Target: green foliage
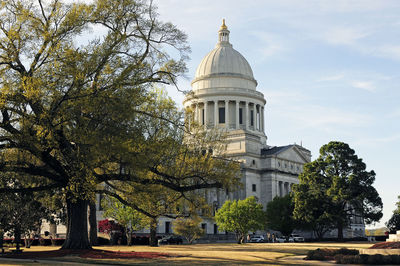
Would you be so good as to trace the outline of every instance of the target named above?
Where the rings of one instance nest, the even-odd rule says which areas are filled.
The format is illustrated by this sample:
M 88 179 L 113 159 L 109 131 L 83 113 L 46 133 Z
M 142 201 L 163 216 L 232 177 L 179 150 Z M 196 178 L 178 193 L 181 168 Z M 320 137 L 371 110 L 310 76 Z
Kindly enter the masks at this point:
M 173 228 L 175 233 L 184 237 L 185 237 L 189 244 L 192 244 L 193 241 L 203 236 L 205 232 L 204 231 L 199 225 L 202 220 L 198 217 L 193 217 L 195 218 L 182 218 L 176 219 L 173 223 Z
M 100 183 L 125 181 L 140 186 L 159 185 L 184 194 L 197 189 L 228 186 L 238 180 L 238 167 L 235 163 L 202 155 L 201 150 L 208 145 L 197 137 L 207 133 L 195 133 L 191 144 L 183 143 L 183 136 L 188 130 L 182 121 L 182 116 L 170 99 L 159 100 L 159 94 L 152 89 L 157 84 L 175 84 L 178 77 L 186 71 L 185 61 L 190 50 L 186 42 L 187 36 L 172 24 L 160 22 L 151 0 L 129 0 L 121 1 L 99 0 L 66 4 L 62 1 L 45 1 L 19 0 L 15 1 L 2 1 L 0 11 L 0 170 L 11 174 L 20 173 L 34 175 L 34 181 L 18 191 L 48 191 L 55 189 L 62 194 L 69 214 L 73 211 L 77 215 L 68 215 L 68 233 L 64 248 L 89 248 L 83 221 L 86 214 L 85 202 L 93 200 Z M 6 183 L 0 190 L 1 193 L 12 193 L 17 191 Z M 94 29 L 104 32 L 103 36 L 90 38 Z M 190 149 L 195 143 L 200 150 Z M 21 156 L 8 156 L 12 152 Z M 81 36 L 88 36 L 88 40 L 83 40 Z M 172 51 L 173 57 L 166 51 Z
M 338 237 L 343 239 L 343 227 L 347 225 L 352 217 L 360 217 L 368 224 L 379 220 L 382 216 L 382 201 L 373 185 L 375 179 L 375 175 L 374 171 L 366 171 L 366 166 L 350 147 L 346 143 L 333 141 L 321 147 L 320 151 L 320 155 L 318 159 L 305 165 L 303 173 L 299 177 L 300 184 L 293 186 L 294 193 L 295 207 L 294 213 L 296 218 L 303 220 L 313 225 L 315 230 L 320 232 L 321 237 L 326 230 L 334 225 L 338 230 Z
M 275 230 L 280 231 L 283 235 L 288 236 L 292 233 L 292 231 L 300 226 L 300 224 L 293 216 L 294 207 L 294 203 L 291 195 L 290 194 L 283 197 L 276 197 L 271 201 L 267 204 L 266 215 L 266 224 L 267 228 Z
M 238 242 L 239 243 L 243 243 L 246 234 L 250 231 L 255 231 L 263 228 L 264 226 L 265 213 L 264 213 L 262 204 L 257 203 L 257 201 L 254 196 L 241 200 L 225 201 L 222 207 L 217 211 L 215 215 L 215 219 L 220 230 L 235 232 Z
M 104 217 L 111 218 L 118 222 L 122 226 L 129 229 L 130 231 L 134 231 L 139 230 L 143 228 L 149 224 L 148 219 L 141 213 L 135 210 L 130 207 L 123 204 L 119 201 L 114 198 L 110 197 L 106 197 L 102 200 L 101 204 L 103 208 L 104 213 L 103 214 Z
M 390 233 L 396 233 L 397 230 L 400 230 L 400 214 L 398 213 L 393 213 L 391 217 L 386 223 L 386 225 Z
M 0 194 L 0 237 L 3 237 L 3 232 L 7 232 L 9 236 L 14 237 L 18 250 L 21 240 L 21 236 L 25 236 L 25 238 L 30 238 L 32 233 L 40 228 L 41 223 L 43 219 L 49 220 L 50 216 L 50 212 L 42 203 L 43 195 L 40 193 L 26 192 L 28 193 L 15 193 L 11 195 L 7 194 Z M 6 177 L 2 173 L 3 177 L 2 181 L 7 180 L 12 183 L 13 188 L 19 188 L 26 181 L 27 177 L 15 175 L 11 177 Z M 29 248 L 30 242 L 27 239 L 26 243 Z

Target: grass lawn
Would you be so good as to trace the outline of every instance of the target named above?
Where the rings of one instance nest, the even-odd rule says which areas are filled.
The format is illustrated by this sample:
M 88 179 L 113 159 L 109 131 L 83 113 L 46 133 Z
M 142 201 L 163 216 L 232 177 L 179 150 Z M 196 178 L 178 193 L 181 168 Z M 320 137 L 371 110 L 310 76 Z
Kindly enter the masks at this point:
M 308 250 L 313 250 L 319 248 L 340 248 L 359 249 L 371 247 L 373 244 L 364 242 L 357 243 L 353 242 L 348 243 L 256 243 L 242 244 L 244 245 L 226 243 L 210 244 L 178 245 L 167 245 L 158 247 L 140 246 L 108 246 L 94 247 L 97 249 L 116 251 L 155 252 L 167 253 L 173 256 L 168 258 L 142 259 L 115 259 L 111 260 L 89 259 L 85 259 L 71 256 L 60 258 L 53 258 L 50 260 L 57 260 L 57 266 L 60 261 L 65 261 L 81 263 L 97 263 L 101 262 L 110 265 L 191 265 L 241 265 L 245 264 L 250 265 L 259 265 L 263 264 L 276 265 L 283 265 L 300 264 L 304 262 L 287 259 L 293 256 L 305 255 Z M 9 261 L 0 260 L 0 264 L 17 265 L 40 265 L 31 259 L 21 264 L 20 262 L 13 264 Z M 53 250 L 58 249 L 58 247 L 33 247 L 30 249 L 25 249 L 23 252 Z M 303 263 L 310 265 L 309 261 Z

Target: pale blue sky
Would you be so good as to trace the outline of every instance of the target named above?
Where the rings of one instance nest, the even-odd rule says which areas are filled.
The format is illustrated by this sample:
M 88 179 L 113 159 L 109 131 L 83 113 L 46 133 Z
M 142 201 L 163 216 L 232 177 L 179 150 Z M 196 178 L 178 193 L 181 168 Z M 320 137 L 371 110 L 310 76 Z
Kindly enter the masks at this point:
M 258 90 L 264 94 L 267 101 L 265 120 L 269 145 L 284 145 L 302 142 L 303 146 L 311 150 L 314 159 L 318 156 L 320 147 L 333 139 L 348 143 L 365 162 L 369 171 L 373 169 L 376 173 L 375 186 L 384 202 L 384 216 L 378 226 L 382 225 L 390 218 L 400 191 L 399 157 L 400 139 L 400 1 L 378 0 L 341 1 L 321 0 L 281 0 L 277 1 L 255 0 L 201 0 L 159 0 L 154 3 L 159 6 L 159 12 L 162 20 L 172 22 L 189 35 L 189 43 L 192 49 L 191 59 L 188 64 L 189 70 L 188 79 L 182 79 L 178 85 L 183 89 L 190 89 L 190 82 L 200 61 L 217 43 L 217 32 L 224 17 L 230 33 L 230 39 L 234 48 L 244 55 L 252 67 L 255 78 L 258 82 Z M 167 89 L 181 107 L 183 96 L 172 89 Z

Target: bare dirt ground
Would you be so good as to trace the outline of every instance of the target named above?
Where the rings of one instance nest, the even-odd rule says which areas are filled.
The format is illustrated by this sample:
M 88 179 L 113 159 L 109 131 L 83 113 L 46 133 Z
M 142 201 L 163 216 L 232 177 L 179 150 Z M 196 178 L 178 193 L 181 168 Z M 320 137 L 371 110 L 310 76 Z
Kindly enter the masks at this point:
M 51 254 L 59 254 L 61 257 L 53 256 L 52 257 L 40 256 L 34 257 L 25 255 L 27 258 L 23 260 L 13 258 L 11 259 L 0 258 L 0 265 L 88 265 L 92 264 L 113 265 L 188 265 L 192 266 L 201 265 L 297 265 L 332 265 L 332 262 L 315 262 L 302 260 L 308 250 L 313 250 L 319 248 L 339 248 L 362 249 L 371 247 L 373 243 L 359 242 L 361 243 L 351 242 L 347 243 L 266 243 L 244 244 L 243 245 L 222 243 L 214 244 L 174 245 L 167 245 L 158 247 L 140 246 L 107 246 L 95 247 L 93 252 L 82 256 L 78 253 L 64 254 L 56 249 L 60 247 L 34 247 L 24 250 L 23 254 L 27 254 L 31 252 L 40 252 Z

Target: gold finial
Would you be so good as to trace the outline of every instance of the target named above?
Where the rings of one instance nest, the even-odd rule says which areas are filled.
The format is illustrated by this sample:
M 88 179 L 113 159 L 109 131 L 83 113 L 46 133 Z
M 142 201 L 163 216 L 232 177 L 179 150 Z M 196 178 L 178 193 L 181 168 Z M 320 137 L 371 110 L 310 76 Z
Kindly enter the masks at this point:
M 227 30 L 227 26 L 225 24 L 225 19 L 223 19 L 222 26 L 221 24 L 220 30 Z

